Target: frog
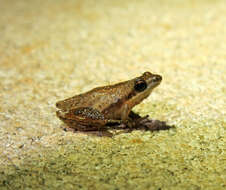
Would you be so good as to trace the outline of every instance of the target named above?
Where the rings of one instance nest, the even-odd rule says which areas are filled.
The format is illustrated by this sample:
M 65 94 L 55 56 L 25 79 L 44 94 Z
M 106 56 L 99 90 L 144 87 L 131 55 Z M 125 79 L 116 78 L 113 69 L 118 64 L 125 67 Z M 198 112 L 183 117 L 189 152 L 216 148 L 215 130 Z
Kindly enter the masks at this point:
M 162 79 L 161 75 L 156 74 L 146 71 L 141 76 L 133 78 L 133 79 L 121 82 L 115 84 L 98 87 L 91 90 L 57 102 L 56 106 L 59 110 L 56 111 L 56 116 L 61 120 L 70 128 L 76 131 L 93 131 L 106 130 L 110 128 L 122 129 L 129 128 L 127 129 L 143 128 L 151 130 L 163 130 L 171 128 L 162 121 L 149 119 L 148 115 L 142 117 L 138 114 L 132 111 L 133 107 L 139 104 L 151 94 L 154 88 L 155 88 L 161 83 Z

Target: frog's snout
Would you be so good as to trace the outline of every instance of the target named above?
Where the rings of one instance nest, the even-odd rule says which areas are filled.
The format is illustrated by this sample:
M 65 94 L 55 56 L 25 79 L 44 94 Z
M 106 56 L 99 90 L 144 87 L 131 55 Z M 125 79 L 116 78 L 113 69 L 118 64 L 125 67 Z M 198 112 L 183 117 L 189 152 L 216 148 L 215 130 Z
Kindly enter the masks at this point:
M 162 80 L 162 76 L 158 75 L 154 75 L 152 79 L 153 82 L 161 82 Z
M 59 102 L 57 102 L 56 105 L 57 108 L 61 108 L 61 103 Z
M 61 119 L 65 118 L 65 112 L 64 112 L 60 110 L 56 111 L 57 118 L 58 117 Z

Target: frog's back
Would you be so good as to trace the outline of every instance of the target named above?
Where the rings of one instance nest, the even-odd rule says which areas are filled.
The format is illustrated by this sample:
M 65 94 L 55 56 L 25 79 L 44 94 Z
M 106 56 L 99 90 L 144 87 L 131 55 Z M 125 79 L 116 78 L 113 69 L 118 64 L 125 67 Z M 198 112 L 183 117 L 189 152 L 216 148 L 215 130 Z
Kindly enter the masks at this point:
M 121 100 L 126 97 L 131 88 L 131 84 L 126 81 L 127 82 L 118 83 L 118 84 L 95 88 L 85 93 L 79 94 L 81 95 L 76 95 L 70 98 L 57 102 L 56 105 L 59 108 L 63 110 L 68 110 L 81 107 L 91 107 L 101 112 L 104 110 L 108 109 L 110 106 L 114 105 L 119 104 Z
M 80 102 L 81 98 L 80 96 L 82 95 L 77 95 L 72 97 L 71 97 L 64 100 L 59 101 L 56 103 L 56 107 L 60 109 L 65 111 L 68 110 L 72 109 L 73 107 L 77 107 L 76 105 Z

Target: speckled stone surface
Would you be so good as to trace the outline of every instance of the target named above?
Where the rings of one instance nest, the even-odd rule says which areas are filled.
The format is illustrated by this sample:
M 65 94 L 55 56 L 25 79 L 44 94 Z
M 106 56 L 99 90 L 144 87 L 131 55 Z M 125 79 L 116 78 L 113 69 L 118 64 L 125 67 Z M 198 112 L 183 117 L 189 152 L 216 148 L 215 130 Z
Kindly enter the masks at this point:
M 58 0 L 35 1 L 15 0 L 0 0 L 0 165 L 0 189 L 143 189 L 203 189 L 220 190 L 226 188 L 226 140 L 225 136 L 226 118 L 226 1 L 222 0 L 210 1 L 178 0 L 144 1 L 123 0 L 119 1 L 97 0 L 66 1 Z M 166 131 L 152 132 L 138 131 L 116 135 L 112 138 L 89 135 L 82 133 L 66 132 L 62 129 L 64 125 L 55 115 L 55 102 L 101 85 L 111 84 L 138 76 L 146 70 L 163 75 L 162 83 L 147 100 L 134 108 L 142 115 L 148 114 L 153 118 L 165 121 L 176 128 Z

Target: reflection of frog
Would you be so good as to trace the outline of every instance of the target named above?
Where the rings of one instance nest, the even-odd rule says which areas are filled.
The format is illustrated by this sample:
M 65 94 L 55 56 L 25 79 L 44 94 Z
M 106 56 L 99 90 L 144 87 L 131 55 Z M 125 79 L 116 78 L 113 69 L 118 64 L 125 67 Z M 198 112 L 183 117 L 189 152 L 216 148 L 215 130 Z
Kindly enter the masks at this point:
M 143 126 L 151 130 L 166 129 L 170 128 L 165 123 L 157 120 L 148 120 L 147 116 L 143 118 L 131 111 L 132 108 L 143 100 L 148 97 L 154 88 L 159 85 L 162 79 L 160 75 L 149 73 L 151 72 L 145 72 L 142 76 L 123 82 L 113 85 L 99 87 L 85 93 L 57 102 L 56 105 L 60 110 L 57 111 L 57 116 L 71 128 L 81 131 L 93 131 L 102 129 L 115 124 L 115 125 L 132 127 L 136 128 L 142 126 Z

